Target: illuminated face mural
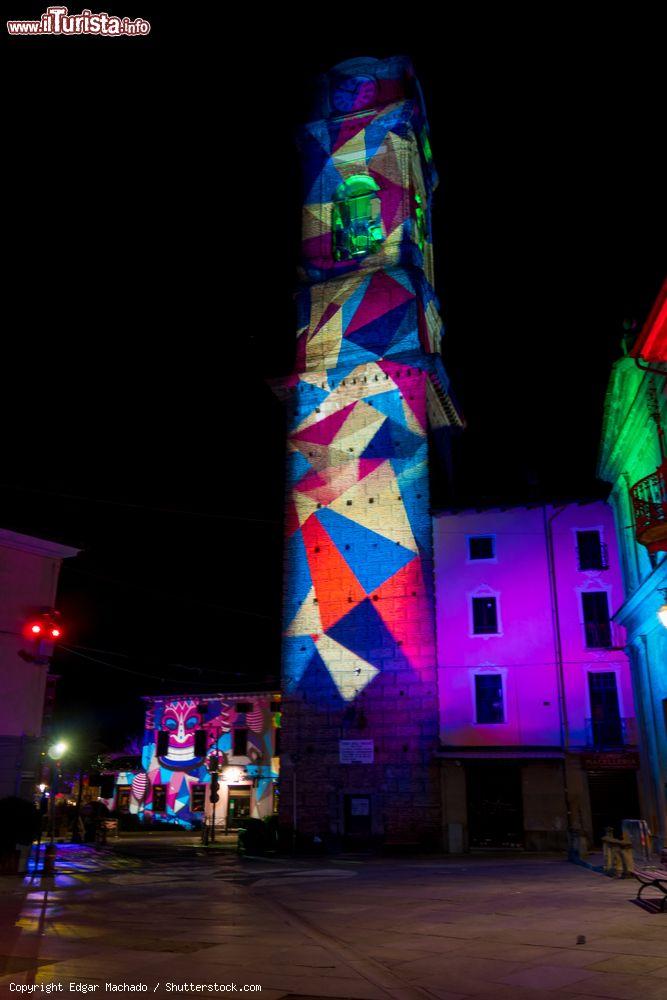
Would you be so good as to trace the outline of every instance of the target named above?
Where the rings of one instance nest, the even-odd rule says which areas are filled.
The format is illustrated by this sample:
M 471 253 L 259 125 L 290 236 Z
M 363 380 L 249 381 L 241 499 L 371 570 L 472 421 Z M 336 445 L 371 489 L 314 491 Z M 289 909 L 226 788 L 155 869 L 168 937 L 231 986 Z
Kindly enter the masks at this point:
M 180 770 L 189 770 L 201 763 L 202 758 L 195 755 L 195 730 L 200 726 L 200 718 L 197 705 L 194 701 L 181 701 L 169 703 L 165 707 L 161 722 L 161 730 L 169 734 L 168 753 L 159 759 L 162 766 Z
M 215 753 L 224 772 L 230 760 L 238 779 L 243 783 L 252 782 L 252 816 L 261 816 L 271 814 L 273 790 L 277 776 L 272 769 L 274 717 L 270 710 L 271 695 L 260 695 L 247 704 L 231 698 L 206 696 L 168 700 L 158 699 L 146 709 L 145 737 L 142 761 L 146 774 L 136 777 L 132 785 L 139 811 L 147 810 L 155 816 L 188 825 L 202 819 L 201 809 L 193 812 L 193 788 L 210 782 L 207 760 Z M 207 753 L 205 757 L 195 754 L 195 733 L 202 729 L 207 732 Z M 238 761 L 234 754 L 234 732 L 243 729 L 245 752 Z M 160 733 L 168 733 L 167 752 L 162 756 L 157 754 L 157 738 Z

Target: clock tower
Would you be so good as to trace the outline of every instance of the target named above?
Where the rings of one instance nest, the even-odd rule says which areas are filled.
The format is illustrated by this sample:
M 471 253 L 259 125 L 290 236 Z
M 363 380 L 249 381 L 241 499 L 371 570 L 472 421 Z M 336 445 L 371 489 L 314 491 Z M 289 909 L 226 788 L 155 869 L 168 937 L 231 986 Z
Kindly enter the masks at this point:
M 303 231 L 299 277 L 297 355 L 294 374 L 275 383 L 288 412 L 284 617 L 281 823 L 305 839 L 343 836 L 381 841 L 438 843 L 441 827 L 438 769 L 433 757 L 438 745 L 438 707 L 428 445 L 428 431 L 462 426 L 440 357 L 441 321 L 433 285 L 431 198 L 437 182 L 421 90 L 409 60 L 401 57 L 380 60 L 365 58 L 342 63 L 319 79 L 314 111 L 298 136 L 304 180 Z

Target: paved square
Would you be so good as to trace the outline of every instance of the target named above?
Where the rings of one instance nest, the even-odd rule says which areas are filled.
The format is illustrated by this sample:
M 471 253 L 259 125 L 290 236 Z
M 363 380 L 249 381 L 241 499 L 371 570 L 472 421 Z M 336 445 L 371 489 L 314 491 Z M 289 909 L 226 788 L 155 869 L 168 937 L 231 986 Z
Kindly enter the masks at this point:
M 321 997 L 366 1000 L 459 1000 L 608 997 L 623 1000 L 667 1000 L 667 915 L 649 913 L 633 904 L 636 882 L 612 880 L 554 857 L 371 859 L 362 858 L 242 860 L 224 851 L 206 854 L 187 838 L 150 842 L 122 840 L 111 850 L 65 849 L 56 879 L 3 879 L 0 885 L 0 992 L 16 998 L 18 989 L 53 985 L 86 984 L 99 996 L 115 993 L 106 984 L 143 987 L 154 996 L 222 992 L 220 987 L 233 984 L 238 992 L 258 992 L 247 987 L 260 986 L 263 1000 Z M 168 988 L 202 985 L 202 990 Z

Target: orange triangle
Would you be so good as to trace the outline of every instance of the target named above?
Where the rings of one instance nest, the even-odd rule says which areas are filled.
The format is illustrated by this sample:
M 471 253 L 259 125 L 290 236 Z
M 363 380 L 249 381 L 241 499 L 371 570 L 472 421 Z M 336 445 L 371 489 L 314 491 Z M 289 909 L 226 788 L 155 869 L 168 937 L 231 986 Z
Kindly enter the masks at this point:
M 314 591 L 318 602 L 323 631 L 328 630 L 357 604 L 364 600 L 367 595 L 328 534 L 313 514 L 303 525 L 302 530 Z

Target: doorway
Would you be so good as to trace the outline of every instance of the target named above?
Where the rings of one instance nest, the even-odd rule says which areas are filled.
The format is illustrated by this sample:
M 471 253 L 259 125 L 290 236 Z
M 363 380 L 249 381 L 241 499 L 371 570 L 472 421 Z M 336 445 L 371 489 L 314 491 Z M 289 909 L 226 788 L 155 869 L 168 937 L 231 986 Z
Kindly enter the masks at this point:
M 524 847 L 521 766 L 516 764 L 494 763 L 475 764 L 466 765 L 466 779 L 468 810 L 469 840 L 471 848 L 488 849 L 519 849 Z
M 636 772 L 632 770 L 611 770 L 605 770 L 588 772 L 588 781 L 594 843 L 599 845 L 607 827 L 613 827 L 615 837 L 620 837 L 622 820 L 640 818 Z
M 357 837 L 368 837 L 371 833 L 371 799 L 369 795 L 346 794 L 344 801 L 344 818 L 346 835 Z
M 227 830 L 234 830 L 239 829 L 244 819 L 250 816 L 250 788 L 229 786 L 229 791 L 227 815 Z

